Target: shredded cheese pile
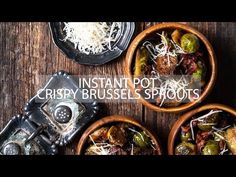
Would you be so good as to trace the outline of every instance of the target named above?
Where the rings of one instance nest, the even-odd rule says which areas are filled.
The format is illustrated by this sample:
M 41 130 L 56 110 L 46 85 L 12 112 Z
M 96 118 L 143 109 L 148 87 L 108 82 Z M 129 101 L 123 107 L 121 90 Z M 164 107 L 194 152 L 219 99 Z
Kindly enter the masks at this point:
M 91 54 L 96 54 L 101 53 L 105 50 L 108 50 L 106 49 L 112 50 L 112 43 L 116 41 L 118 38 L 120 34 L 121 24 L 120 22 L 114 22 L 110 23 L 106 22 L 65 22 L 64 25 L 63 31 L 65 31 L 65 35 L 64 41 L 68 40 L 74 44 L 75 49 L 78 49 L 79 51 L 88 55 Z
M 155 46 L 155 48 L 157 52 L 157 56 L 164 56 L 168 55 L 166 56 L 170 57 L 168 56 L 177 57 L 177 54 L 183 54 L 185 53 L 181 47 L 176 43 L 172 40 L 169 41 L 172 43 L 172 44 L 174 48 L 172 49 L 170 49 L 167 39 L 164 34 L 164 32 L 162 32 L 162 34 L 157 33 L 161 38 L 161 43 Z

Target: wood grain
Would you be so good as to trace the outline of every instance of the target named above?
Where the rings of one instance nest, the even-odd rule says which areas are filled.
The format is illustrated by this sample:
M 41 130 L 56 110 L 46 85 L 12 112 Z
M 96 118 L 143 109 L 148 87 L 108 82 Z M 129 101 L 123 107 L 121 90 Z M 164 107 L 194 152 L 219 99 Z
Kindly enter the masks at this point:
M 0 129 L 2 129 L 13 116 L 23 112 L 24 104 L 45 84 L 45 79 L 44 75 L 50 75 L 59 70 L 64 70 L 74 75 L 84 75 L 88 74 L 95 75 L 123 75 L 124 71 L 124 63 L 125 53 L 114 61 L 102 66 L 86 66 L 80 65 L 71 60 L 67 59 L 63 53 L 56 47 L 52 41 L 48 25 L 47 23 L 15 22 L 0 23 L 0 109 Z M 214 47 L 218 61 L 218 76 L 216 85 L 211 93 L 208 97 L 201 105 L 211 102 L 221 103 L 236 107 L 236 77 L 234 77 L 234 70 L 236 70 L 236 23 L 229 22 L 194 22 L 189 24 L 196 28 L 206 36 Z M 146 123 L 157 134 L 161 141 L 163 147 L 164 153 L 166 153 L 167 139 L 170 129 L 173 124 L 177 119 L 180 114 L 158 113 L 152 111 L 144 107 L 139 103 L 104 103 L 98 118 L 114 114 L 126 115 L 131 116 Z M 64 154 L 74 154 L 74 148 L 79 138 L 79 134 L 73 143 L 59 151 Z M 155 23 L 137 23 L 136 34 L 146 27 L 153 25 Z

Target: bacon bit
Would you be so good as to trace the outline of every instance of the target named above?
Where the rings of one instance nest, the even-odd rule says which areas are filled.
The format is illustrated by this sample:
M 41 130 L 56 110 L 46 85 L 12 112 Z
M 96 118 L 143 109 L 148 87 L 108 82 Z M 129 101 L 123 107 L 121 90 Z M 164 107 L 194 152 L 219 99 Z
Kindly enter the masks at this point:
M 190 126 L 188 125 L 186 126 L 181 126 L 181 129 L 183 133 L 185 133 L 189 132 L 190 128 Z
M 207 140 L 210 138 L 208 137 L 212 135 L 212 132 L 211 131 L 205 132 L 203 132 L 199 131 L 196 136 L 196 142 L 198 142 L 202 140 L 202 139 Z
M 202 148 L 204 147 L 206 142 L 210 137 L 212 134 L 212 132 L 211 131 L 205 132 L 198 131 L 197 135 L 196 136 L 196 142 L 198 151 L 201 152 Z
M 199 135 L 201 135 L 203 139 L 208 139 L 210 135 L 211 137 L 212 133 L 211 131 L 206 131 L 208 132 L 201 132 L 201 134 Z
M 205 140 L 201 140 L 201 141 L 197 143 L 197 148 L 198 152 L 201 152 L 204 147 L 206 143 L 206 141 Z
M 150 73 L 152 71 L 152 67 L 148 65 L 145 65 L 144 69 L 143 70 L 144 73 Z
M 182 60 L 181 65 L 183 68 L 186 74 L 190 74 L 190 75 L 194 73 L 197 68 L 197 62 L 198 56 L 195 54 L 181 54 L 181 58 Z
M 224 149 L 226 144 L 224 140 L 220 140 L 219 142 L 219 146 L 221 151 Z
M 195 54 L 196 57 L 203 57 L 203 53 L 199 51 L 198 50 Z

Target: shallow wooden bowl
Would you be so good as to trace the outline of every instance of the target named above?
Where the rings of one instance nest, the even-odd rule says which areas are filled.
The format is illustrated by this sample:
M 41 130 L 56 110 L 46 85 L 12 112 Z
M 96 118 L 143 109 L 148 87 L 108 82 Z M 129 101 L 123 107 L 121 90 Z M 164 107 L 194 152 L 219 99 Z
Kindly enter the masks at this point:
M 125 75 L 128 79 L 128 84 L 134 96 L 145 106 L 155 111 L 160 112 L 178 112 L 185 111 L 195 106 L 205 99 L 212 89 L 215 83 L 216 78 L 217 68 L 215 53 L 212 46 L 205 36 L 197 30 L 187 25 L 171 22 L 173 23 L 161 23 L 151 27 L 145 30 L 138 35 L 132 42 L 128 49 L 126 56 L 125 71 Z M 141 96 L 139 99 L 137 93 L 136 95 L 134 89 L 134 85 L 132 81 L 133 75 L 133 71 L 132 63 L 134 59 L 135 61 L 135 54 L 136 50 L 140 43 L 144 41 L 144 39 L 160 30 L 164 30 L 165 29 L 181 29 L 181 30 L 195 34 L 205 46 L 205 47 L 208 52 L 208 60 L 209 65 L 207 66 L 208 74 L 209 76 L 208 81 L 204 87 L 203 91 L 198 99 L 194 101 L 187 103 L 179 105 L 181 106 L 174 107 L 170 107 L 166 108 L 157 106 L 149 102 L 143 98 Z
M 184 124 L 191 119 L 194 115 L 203 111 L 214 109 L 219 109 L 229 113 L 236 117 L 236 110 L 228 106 L 220 104 L 208 104 L 206 105 L 205 105 L 190 111 L 186 113 L 181 116 L 180 117 L 174 124 L 169 134 L 168 139 L 168 154 L 170 155 L 174 155 L 175 145 L 177 137 L 178 136 L 182 125 Z
M 107 124 L 119 122 L 123 122 L 132 124 L 138 127 L 146 132 L 150 137 L 153 141 L 156 146 L 155 145 L 156 151 L 156 155 L 161 155 L 162 153 L 162 151 L 160 143 L 158 139 L 155 134 L 142 125 L 136 120 L 130 117 L 126 116 L 116 115 L 111 115 L 113 116 L 108 116 L 103 118 L 99 120 L 94 123 L 89 127 L 87 129 L 83 134 L 76 148 L 76 154 L 81 155 L 82 155 L 84 150 L 84 146 L 86 145 L 89 135 L 99 128 L 106 125 Z

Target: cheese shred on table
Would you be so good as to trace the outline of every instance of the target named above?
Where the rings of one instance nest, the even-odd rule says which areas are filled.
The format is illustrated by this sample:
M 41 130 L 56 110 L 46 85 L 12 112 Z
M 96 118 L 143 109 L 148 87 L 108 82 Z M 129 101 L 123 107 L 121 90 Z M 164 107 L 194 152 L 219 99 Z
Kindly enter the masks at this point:
M 65 35 L 64 41 L 68 40 L 73 43 L 74 47 L 79 50 L 79 51 L 88 55 L 89 54 L 97 54 L 101 53 L 107 49 L 112 50 L 112 43 L 116 42 L 119 36 L 121 27 L 121 23 L 119 22 L 114 22 L 110 23 L 106 22 L 64 22 L 65 26 L 63 30 L 64 31 L 66 36 Z

